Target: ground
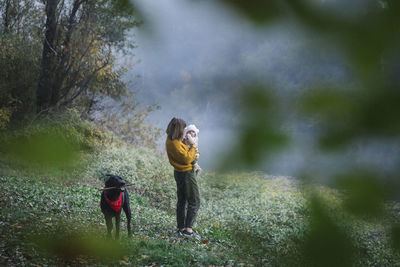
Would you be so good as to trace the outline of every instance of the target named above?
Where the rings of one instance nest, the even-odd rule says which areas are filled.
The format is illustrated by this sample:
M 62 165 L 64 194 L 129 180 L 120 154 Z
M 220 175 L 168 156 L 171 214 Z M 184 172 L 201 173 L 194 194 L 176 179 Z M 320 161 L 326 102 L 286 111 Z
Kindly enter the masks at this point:
M 232 173 L 228 174 L 204 173 L 198 177 L 201 196 L 201 208 L 194 228 L 201 236 L 201 240 L 189 239 L 177 235 L 174 210 L 176 195 L 173 171 L 163 156 L 155 156 L 150 150 L 122 147 L 111 147 L 99 153 L 84 154 L 75 169 L 29 171 L 2 163 L 0 167 L 0 264 L 10 266 L 96 265 L 162 266 L 278 266 L 307 265 L 308 236 L 317 237 L 316 244 L 321 235 L 313 236 L 312 224 L 313 210 L 309 191 L 323 197 L 326 210 L 336 227 L 345 233 L 355 248 L 351 261 L 356 266 L 376 265 L 383 266 L 400 265 L 399 256 L 391 249 L 384 221 L 352 219 L 340 210 L 341 194 L 335 190 L 320 186 L 309 190 L 294 178 L 268 175 L 264 173 Z M 134 185 L 129 187 L 134 237 L 127 238 L 125 218 L 122 213 L 121 240 L 117 242 L 107 241 L 105 222 L 99 207 L 101 180 L 106 172 L 118 174 Z

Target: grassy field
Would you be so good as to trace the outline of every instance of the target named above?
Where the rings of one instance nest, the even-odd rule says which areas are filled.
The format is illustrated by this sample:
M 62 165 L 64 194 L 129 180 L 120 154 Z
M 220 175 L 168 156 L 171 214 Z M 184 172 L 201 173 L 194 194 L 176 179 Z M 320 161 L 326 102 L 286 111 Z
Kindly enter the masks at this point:
M 144 148 L 135 148 L 124 145 L 107 145 L 93 152 L 80 155 L 79 164 L 72 169 L 51 170 L 25 169 L 0 160 L 0 266 L 110 265 L 147 266 L 280 266 L 317 265 L 326 261 L 326 266 L 336 266 L 328 257 L 348 255 L 344 262 L 356 266 L 400 266 L 399 254 L 392 250 L 385 221 L 354 218 L 341 210 L 341 193 L 325 187 L 307 187 L 292 178 L 271 176 L 261 173 L 232 173 L 228 174 L 204 173 L 198 178 L 201 196 L 201 206 L 195 227 L 202 240 L 185 239 L 176 234 L 175 212 L 176 190 L 172 169 L 167 162 L 166 158 Z M 106 227 L 99 206 L 100 192 L 96 189 L 102 187 L 102 180 L 107 172 L 118 174 L 134 185 L 129 188 L 134 236 L 130 240 L 127 236 L 124 214 L 122 218 L 121 242 L 109 242 L 105 240 Z M 343 239 L 349 245 L 350 255 L 336 248 Z M 326 258 L 319 259 L 325 250 L 333 250 Z M 345 239 L 340 238 L 342 232 Z

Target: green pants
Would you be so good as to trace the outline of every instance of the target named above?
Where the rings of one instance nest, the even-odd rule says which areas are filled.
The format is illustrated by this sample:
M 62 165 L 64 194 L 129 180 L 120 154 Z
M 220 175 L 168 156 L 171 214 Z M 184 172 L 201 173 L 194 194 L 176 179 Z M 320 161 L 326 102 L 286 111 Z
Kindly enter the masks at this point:
M 174 176 L 177 186 L 177 196 L 178 198 L 176 210 L 177 221 L 177 225 L 179 229 L 186 228 L 192 228 L 194 222 L 200 205 L 200 197 L 195 175 L 193 170 L 182 172 L 174 171 Z

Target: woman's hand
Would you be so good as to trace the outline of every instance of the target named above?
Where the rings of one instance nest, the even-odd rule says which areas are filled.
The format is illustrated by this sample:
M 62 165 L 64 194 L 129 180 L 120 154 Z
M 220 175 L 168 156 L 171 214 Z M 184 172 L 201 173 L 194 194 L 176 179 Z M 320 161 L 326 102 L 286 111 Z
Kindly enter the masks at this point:
M 200 155 L 200 153 L 196 153 L 196 155 L 195 156 L 197 160 L 199 159 Z

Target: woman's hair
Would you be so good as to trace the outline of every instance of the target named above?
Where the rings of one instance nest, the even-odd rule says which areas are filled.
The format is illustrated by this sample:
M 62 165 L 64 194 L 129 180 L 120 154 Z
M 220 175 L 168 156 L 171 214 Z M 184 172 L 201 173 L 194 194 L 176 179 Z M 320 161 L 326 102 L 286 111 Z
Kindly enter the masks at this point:
M 174 117 L 170 122 L 168 125 L 166 132 L 170 140 L 179 139 L 179 140 L 183 137 L 185 126 L 186 128 L 186 123 L 184 120 L 177 118 Z

